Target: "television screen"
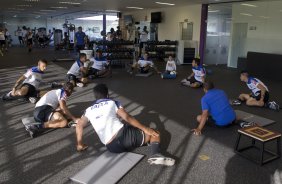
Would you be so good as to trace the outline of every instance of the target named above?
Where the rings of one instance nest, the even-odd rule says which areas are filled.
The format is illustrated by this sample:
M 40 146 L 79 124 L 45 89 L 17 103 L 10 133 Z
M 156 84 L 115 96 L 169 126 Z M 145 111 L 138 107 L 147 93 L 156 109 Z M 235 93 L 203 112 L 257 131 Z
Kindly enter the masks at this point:
M 124 21 L 125 25 L 128 25 L 133 23 L 133 19 L 132 15 L 125 15 L 124 17 Z
M 151 23 L 161 23 L 161 12 L 152 12 L 151 15 Z

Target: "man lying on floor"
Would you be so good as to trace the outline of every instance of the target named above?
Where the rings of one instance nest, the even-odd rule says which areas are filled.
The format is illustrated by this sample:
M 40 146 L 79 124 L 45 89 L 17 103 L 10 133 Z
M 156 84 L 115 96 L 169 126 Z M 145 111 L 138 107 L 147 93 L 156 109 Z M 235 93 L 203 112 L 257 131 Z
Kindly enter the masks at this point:
M 142 74 L 146 74 L 150 72 L 151 68 L 152 69 L 157 73 L 159 74 L 162 72 L 159 72 L 157 68 L 154 65 L 153 61 L 149 58 L 149 54 L 147 53 L 148 52 L 144 53 L 143 57 L 142 57 L 135 63 L 131 66 L 131 70 L 130 72 L 131 74 L 135 74 L 137 69 L 138 71 L 138 72 Z
M 269 91 L 267 87 L 263 82 L 256 78 L 249 76 L 249 73 L 246 71 L 242 71 L 240 75 L 240 79 L 241 81 L 246 83 L 248 87 L 251 91 L 251 94 L 240 94 L 238 100 L 233 101 L 232 104 L 235 105 L 239 105 L 243 102 L 245 101 L 248 106 L 266 107 L 273 110 L 279 111 L 280 107 L 279 106 L 276 102 L 272 101 L 273 102 L 269 102 Z
M 205 94 L 202 98 L 201 101 L 202 110 L 202 114 L 197 116 L 197 121 L 199 124 L 197 128 L 192 130 L 193 131 L 195 135 L 201 135 L 202 130 L 204 127 L 206 123 L 212 123 L 216 125 L 218 127 L 226 127 L 236 122 L 236 114 L 234 110 L 232 108 L 227 97 L 227 96 L 223 90 L 216 89 L 214 88 L 214 84 L 210 81 L 206 81 L 203 85 L 203 87 Z
M 90 61 L 90 62 L 94 63 L 90 67 L 88 71 L 88 75 L 92 78 L 97 78 L 110 77 L 112 72 L 111 73 L 110 63 L 106 58 L 102 56 L 102 51 L 100 50 L 99 49 L 96 53 L 96 57 L 95 58 L 91 58 Z
M 27 127 L 27 131 L 29 131 L 31 135 L 37 135 L 45 128 L 63 128 L 67 126 L 69 119 L 70 119 L 74 122 L 76 122 L 77 118 L 71 114 L 71 113 L 68 108 L 67 109 L 66 102 L 67 98 L 71 95 L 74 87 L 72 83 L 68 82 L 64 85 L 64 87 L 60 89 L 55 89 L 48 92 L 37 102 L 35 107 L 34 114 L 34 118 L 36 122 L 40 122 L 42 124 L 38 125 L 30 125 Z
M 119 102 L 109 99 L 108 89 L 105 84 L 99 84 L 93 89 L 96 100 L 92 106 L 86 109 L 85 113 L 78 122 L 76 126 L 77 146 L 77 151 L 83 151 L 88 147 L 82 142 L 83 129 L 89 121 L 92 125 L 99 137 L 101 141 L 106 147 L 110 152 L 117 153 L 127 152 L 132 150 L 135 148 L 145 145 L 149 143 L 151 150 L 151 155 L 147 161 L 151 164 L 158 164 L 170 166 L 174 165 L 175 161 L 174 159 L 163 156 L 160 152 L 160 133 L 150 128 L 143 125 L 138 121 L 127 113 L 122 107 Z M 119 118 L 119 117 L 125 121 L 125 123 L 122 123 Z
M 203 84 L 206 76 L 206 72 L 204 67 L 201 64 L 200 59 L 196 58 L 192 61 L 192 72 L 187 78 L 182 80 L 181 83 L 182 85 L 187 86 L 194 88 L 197 88 L 202 87 Z
M 3 101 L 16 99 L 20 98 L 24 98 L 28 99 L 31 103 L 36 103 L 36 101 L 46 92 L 41 91 L 41 93 L 38 89 L 40 84 L 42 80 L 42 76 L 47 66 L 47 61 L 44 59 L 40 59 L 37 66 L 31 68 L 23 75 L 17 80 L 12 90 L 8 93 L 2 96 Z

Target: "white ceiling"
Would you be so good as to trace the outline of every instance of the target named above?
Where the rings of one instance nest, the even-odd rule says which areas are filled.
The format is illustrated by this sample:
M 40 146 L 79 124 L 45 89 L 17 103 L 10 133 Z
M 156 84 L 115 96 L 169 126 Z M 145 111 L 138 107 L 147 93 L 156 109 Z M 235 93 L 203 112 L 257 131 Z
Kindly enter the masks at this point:
M 166 5 L 160 5 L 155 3 L 155 1 L 173 3 L 177 6 L 182 6 L 187 5 L 207 3 L 215 3 L 241 1 L 245 0 L 1 0 L 0 15 L 8 16 L 12 16 L 16 15 L 19 17 L 23 16 L 34 17 L 38 16 L 45 17 L 51 17 L 62 16 L 68 14 L 86 14 L 98 12 L 103 12 L 106 10 L 118 10 L 122 12 L 131 10 L 126 8 L 127 6 L 140 7 L 147 9 L 169 7 Z M 68 2 L 81 3 L 76 5 L 62 4 L 58 2 Z M 65 7 L 68 9 L 56 9 L 50 7 Z M 138 11 L 137 9 L 133 11 Z

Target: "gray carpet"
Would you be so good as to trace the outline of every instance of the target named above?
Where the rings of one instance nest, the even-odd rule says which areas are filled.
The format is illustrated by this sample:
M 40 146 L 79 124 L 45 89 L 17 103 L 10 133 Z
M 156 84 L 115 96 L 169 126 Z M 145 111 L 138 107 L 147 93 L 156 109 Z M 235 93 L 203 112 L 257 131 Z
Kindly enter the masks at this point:
M 217 183 L 250 183 L 254 184 L 261 183 L 271 183 L 271 177 L 276 170 L 281 171 L 282 167 L 281 160 L 277 160 L 261 167 L 235 154 L 233 150 L 237 134 L 238 126 L 222 129 L 206 126 L 201 137 L 197 137 L 191 134 L 191 129 L 197 126 L 195 119 L 196 115 L 200 113 L 200 98 L 205 93 L 200 89 L 191 89 L 180 86 L 179 81 L 190 73 L 192 66 L 178 66 L 178 78 L 174 80 L 163 80 L 156 74 L 148 78 L 132 77 L 123 69 L 118 68 L 114 69 L 112 78 L 95 80 L 84 88 L 76 88 L 68 103 L 70 109 L 75 115 L 80 116 L 93 100 L 92 87 L 101 82 L 107 84 L 111 92 L 111 97 L 120 100 L 125 108 L 135 117 L 143 123 L 147 125 L 158 129 L 162 135 L 162 150 L 176 158 L 177 162 L 174 167 L 149 166 L 146 161 L 146 157 L 118 182 L 124 184 L 140 183 L 150 184 Z M 21 122 L 22 116 L 31 115 L 35 105 L 18 101 L 6 103 L 1 102 L 0 111 L 0 183 L 22 184 L 37 183 L 72 183 L 68 178 L 89 164 L 93 157 L 98 157 L 102 152 L 103 146 L 93 131 L 92 127 L 88 126 L 85 131 L 84 138 L 85 143 L 89 145 L 89 149 L 82 153 L 77 153 L 75 149 L 75 132 L 73 128 L 58 129 L 31 140 L 26 133 Z M 4 57 L 0 57 L 0 93 L 8 91 L 20 75 L 25 72 L 26 66 L 31 66 L 40 58 L 45 58 L 50 61 L 54 58 L 69 57 L 69 54 L 62 51 L 54 51 L 50 49 L 35 49 L 29 54 L 25 48 L 12 48 Z M 242 91 L 248 91 L 245 85 L 239 81 L 239 73 L 235 70 L 227 69 L 222 66 L 217 67 L 208 67 L 214 71 L 209 77 L 213 80 L 218 88 L 224 89 L 230 98 L 235 98 Z M 276 112 L 265 109 L 247 107 L 243 105 L 235 108 L 272 119 L 277 122 L 267 128 L 281 132 L 282 128 L 282 112 Z M 46 73 L 46 81 L 63 80 L 67 70 L 73 64 L 69 62 L 51 62 Z M 282 104 L 282 85 L 278 82 L 265 80 L 260 76 L 256 76 L 265 82 L 270 90 L 271 98 Z M 149 154 L 147 146 L 135 150 L 134 152 L 142 154 Z M 209 159 L 205 161 L 200 159 L 199 155 L 206 155 Z M 158 62 L 159 69 L 164 71 L 164 63 Z M 41 86 L 47 89 L 49 86 Z

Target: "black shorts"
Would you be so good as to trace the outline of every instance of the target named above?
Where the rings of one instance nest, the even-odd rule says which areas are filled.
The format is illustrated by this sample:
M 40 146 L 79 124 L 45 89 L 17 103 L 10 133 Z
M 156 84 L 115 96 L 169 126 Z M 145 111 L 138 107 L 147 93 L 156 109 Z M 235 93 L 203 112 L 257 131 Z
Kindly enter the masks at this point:
M 36 107 L 34 111 L 34 120 L 37 122 L 39 122 L 43 124 L 44 123 L 50 120 L 51 119 L 54 112 L 55 111 L 51 106 L 47 105 L 43 105 L 43 106 Z
M 80 50 L 84 50 L 85 46 L 86 45 L 76 45 L 76 48 L 79 53 Z
M 199 83 L 201 87 L 203 84 L 202 82 L 196 80 L 195 77 L 191 77 L 190 79 L 187 78 L 186 80 L 190 82 L 191 84 L 198 83 Z
M 39 43 L 43 43 L 44 42 L 44 38 L 40 38 L 38 39 Z
M 261 98 L 261 91 L 260 91 L 255 94 L 254 95 L 253 93 L 249 96 L 257 100 L 258 102 Z M 264 103 L 265 103 L 269 101 L 269 93 L 270 92 L 266 91 L 264 97 L 264 101 L 263 99 Z
M 4 40 L 0 40 L 0 45 L 2 46 L 6 44 L 6 41 Z
M 28 39 L 27 41 L 27 45 L 32 45 L 33 43 L 32 39 Z
M 23 37 L 22 36 L 18 36 L 18 38 L 21 42 L 23 39 Z
M 76 75 L 71 74 L 67 74 L 67 77 L 66 78 L 67 82 L 74 81 L 76 83 L 81 82 L 80 79 L 75 76 Z
M 134 127 L 127 124 L 125 124 L 123 128 L 120 129 L 114 140 L 112 140 L 112 142 L 106 145 L 108 151 L 115 153 L 129 152 L 138 147 L 143 146 L 145 140 L 145 136 L 144 132 L 139 129 Z
M 147 42 L 140 42 L 139 47 L 140 48 L 142 49 L 144 46 L 144 44 Z
M 88 75 L 91 75 L 98 76 L 98 72 L 101 71 L 95 68 L 91 68 L 93 67 L 89 68 L 88 73 Z
M 27 91 L 26 97 L 38 97 L 39 90 L 38 92 L 35 87 L 32 85 L 27 83 L 23 83 L 25 84 L 22 84 L 20 88 L 25 87 L 29 88 L 28 89 L 28 93 Z
M 145 74 L 149 72 L 149 71 L 148 67 L 140 67 L 140 73 Z

